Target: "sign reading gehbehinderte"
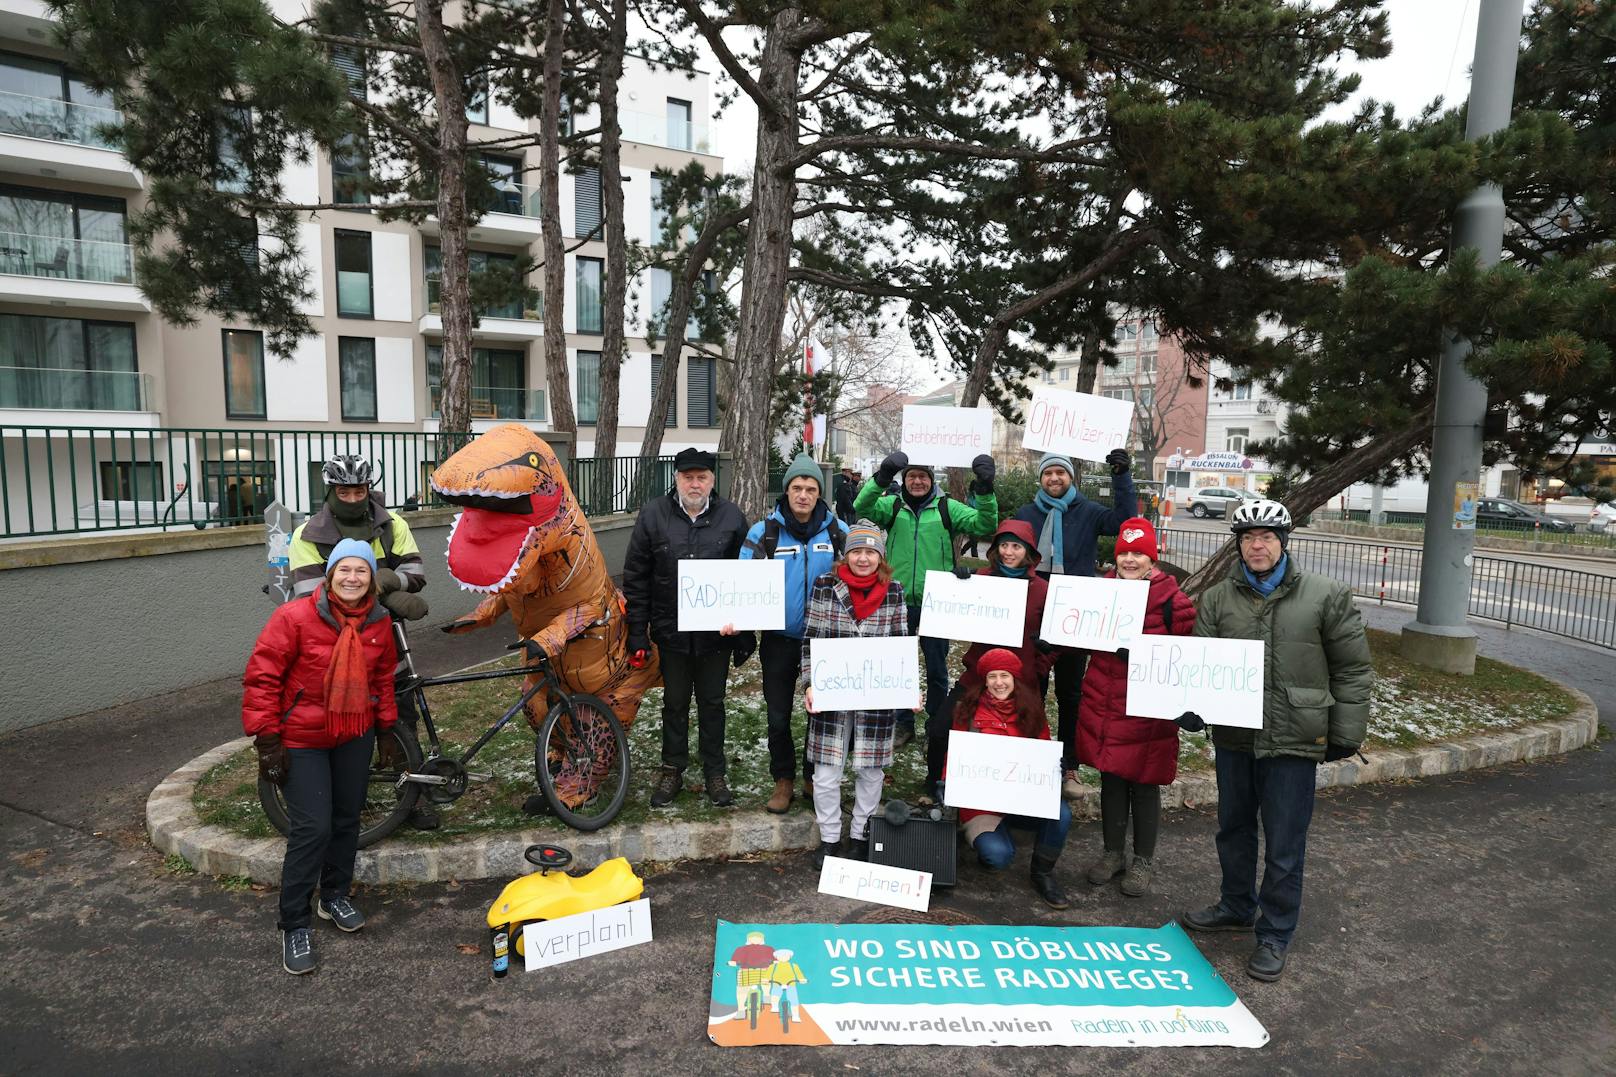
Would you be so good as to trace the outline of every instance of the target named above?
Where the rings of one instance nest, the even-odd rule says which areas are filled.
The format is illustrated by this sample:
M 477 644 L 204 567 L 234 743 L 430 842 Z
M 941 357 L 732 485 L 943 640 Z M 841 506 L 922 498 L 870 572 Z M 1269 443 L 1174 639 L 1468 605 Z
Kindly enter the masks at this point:
M 945 805 L 1006 815 L 1050 819 L 1060 818 L 1061 744 L 1057 741 L 952 730 L 949 734 L 945 788 Z
M 782 630 L 785 626 L 785 595 L 784 562 L 776 560 L 689 559 L 678 561 L 678 631 L 716 631 L 729 624 L 738 630 Z
M 1127 580 L 1096 577 L 1057 575 L 1051 577 L 1039 637 L 1048 642 L 1065 646 L 1113 652 L 1129 646 L 1142 631 L 1150 584 L 1143 580 Z
M 1063 390 L 1043 388 L 1037 390 L 1027 408 L 1023 444 L 1026 449 L 1042 452 L 1057 452 L 1090 461 L 1102 461 L 1111 450 L 1125 447 L 1133 419 L 1133 405 L 1129 402 Z
M 1021 647 L 1029 584 L 1026 580 L 973 574 L 963 581 L 950 572 L 932 570 L 926 572 L 919 635 L 1017 648 Z
M 810 639 L 810 681 L 816 711 L 907 710 L 920 706 L 921 694 L 918 636 Z
M 992 452 L 993 411 L 988 408 L 966 408 L 904 404 L 902 433 L 899 447 L 913 465 L 968 467 L 976 456 Z
M 1198 713 L 1207 724 L 1260 729 L 1263 725 L 1264 675 L 1264 644 L 1259 640 L 1148 635 L 1131 645 L 1126 702 L 1126 714 L 1172 720 L 1186 712 Z

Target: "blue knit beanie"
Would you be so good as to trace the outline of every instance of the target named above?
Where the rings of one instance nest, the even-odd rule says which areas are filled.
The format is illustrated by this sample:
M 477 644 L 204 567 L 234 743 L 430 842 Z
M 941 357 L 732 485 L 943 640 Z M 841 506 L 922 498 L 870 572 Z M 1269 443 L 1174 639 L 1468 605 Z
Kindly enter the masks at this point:
M 326 562 L 326 571 L 328 575 L 340 560 L 350 557 L 357 557 L 365 561 L 374 575 L 377 569 L 377 563 L 373 549 L 370 543 L 350 538 L 343 538 L 333 548 Z

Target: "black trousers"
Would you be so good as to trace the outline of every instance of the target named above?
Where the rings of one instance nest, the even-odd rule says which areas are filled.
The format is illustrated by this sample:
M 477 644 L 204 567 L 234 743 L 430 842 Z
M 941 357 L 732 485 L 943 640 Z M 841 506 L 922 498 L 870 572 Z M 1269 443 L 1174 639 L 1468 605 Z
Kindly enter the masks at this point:
M 1063 649 L 1058 653 L 1053 669 L 1057 710 L 1057 734 L 1063 748 L 1062 770 L 1075 770 L 1078 766 L 1076 751 L 1076 741 L 1081 684 L 1086 667 L 1086 655 L 1079 650 Z M 1044 688 L 1047 694 L 1047 680 Z
M 662 764 L 683 771 L 689 764 L 689 719 L 692 697 L 695 701 L 698 723 L 698 753 L 705 775 L 726 775 L 724 702 L 731 651 L 726 648 L 707 654 L 694 654 L 661 650 L 661 668 L 664 684 L 662 743 Z
M 289 930 L 311 926 L 311 896 L 317 884 L 325 898 L 347 897 L 352 881 L 358 842 L 361 809 L 365 800 L 375 732 L 368 733 L 330 749 L 288 749 L 288 777 L 283 789 L 290 822 L 279 897 L 279 929 Z
M 777 780 L 794 780 L 797 772 L 796 762 L 799 752 L 791 729 L 791 719 L 797 697 L 797 685 L 801 669 L 801 658 L 804 641 L 781 633 L 763 632 L 759 648 L 762 688 L 766 705 L 771 777 Z M 801 750 L 804 781 L 812 778 L 813 765 L 807 757 L 805 742 Z

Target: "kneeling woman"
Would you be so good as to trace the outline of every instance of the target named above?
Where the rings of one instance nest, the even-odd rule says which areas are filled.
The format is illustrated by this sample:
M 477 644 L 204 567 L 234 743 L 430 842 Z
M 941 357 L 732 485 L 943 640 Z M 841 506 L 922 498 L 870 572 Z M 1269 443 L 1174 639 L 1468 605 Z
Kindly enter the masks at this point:
M 849 857 L 863 860 L 868 854 L 868 823 L 879 803 L 885 769 L 892 763 L 895 728 L 900 712 L 891 710 L 817 711 L 811 686 L 811 644 L 803 648 L 801 674 L 809 720 L 806 754 L 813 764 L 812 793 L 821 842 L 812 862 L 818 870 L 827 855 L 841 855 L 841 784 L 844 765 L 850 765 L 854 773 L 854 800 Z M 805 628 L 806 639 L 901 636 L 907 632 L 907 613 L 902 585 L 892 579 L 885 557 L 885 540 L 882 531 L 867 520 L 859 520 L 846 534 L 843 562 L 815 580 L 808 603 Z
M 996 647 L 981 656 L 974 669 L 979 678 L 965 688 L 954 711 L 953 730 L 1049 740 L 1048 720 L 1040 696 L 1024 680 L 1021 659 L 1011 650 Z M 1034 843 L 1030 875 L 1033 889 L 1051 908 L 1066 908 L 1070 903 L 1053 878 L 1054 867 L 1063 849 L 1071 823 L 1070 808 L 1062 795 L 1057 819 L 1008 816 L 962 808 L 958 816 L 967 841 L 975 850 L 981 863 L 992 871 L 1008 869 L 1016 851 L 1011 829 L 1034 830 Z
M 329 556 L 324 584 L 313 594 L 278 607 L 257 639 L 244 675 L 243 730 L 255 738 L 261 777 L 282 787 L 290 822 L 280 890 L 279 915 L 284 968 L 295 975 L 313 972 L 317 966 L 312 942 L 310 902 L 317 883 L 320 891 L 318 915 L 350 933 L 364 927 L 364 918 L 349 900 L 375 730 L 391 728 L 397 716 L 392 683 L 397 656 L 389 614 L 377 600 L 376 559 L 369 543 L 343 538 Z M 389 736 L 383 744 L 396 751 L 396 741 Z

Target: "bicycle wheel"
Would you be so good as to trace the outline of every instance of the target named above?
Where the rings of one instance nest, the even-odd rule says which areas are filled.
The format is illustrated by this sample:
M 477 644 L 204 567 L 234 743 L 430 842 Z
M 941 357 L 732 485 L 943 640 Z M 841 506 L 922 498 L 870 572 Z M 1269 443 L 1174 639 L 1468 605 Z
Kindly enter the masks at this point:
M 779 1008 L 779 1014 L 783 1033 L 789 1034 L 789 1030 L 791 1018 L 791 1004 L 788 997 L 782 992 L 777 1004 Z
M 755 988 L 748 994 L 747 1009 L 751 1029 L 756 1031 L 761 1005 L 761 997 L 759 989 Z
M 577 830 L 592 831 L 607 825 L 623 807 L 630 779 L 626 731 L 608 705 L 596 697 L 580 694 L 558 699 L 550 710 L 540 730 L 535 747 L 536 771 L 542 793 L 560 819 Z
M 401 791 L 395 786 L 400 773 L 398 767 L 387 771 L 380 766 L 379 751 L 373 757 L 367 783 L 366 799 L 361 811 L 358 845 L 363 848 L 375 843 L 395 831 L 415 808 L 421 786 L 407 783 Z M 282 787 L 260 780 L 258 784 L 260 803 L 270 823 L 283 835 L 290 833 L 290 820 Z M 377 732 L 378 746 L 384 737 L 392 737 L 402 745 L 407 770 L 419 770 L 422 758 L 420 749 L 414 737 L 401 726 L 395 725 L 391 730 Z

